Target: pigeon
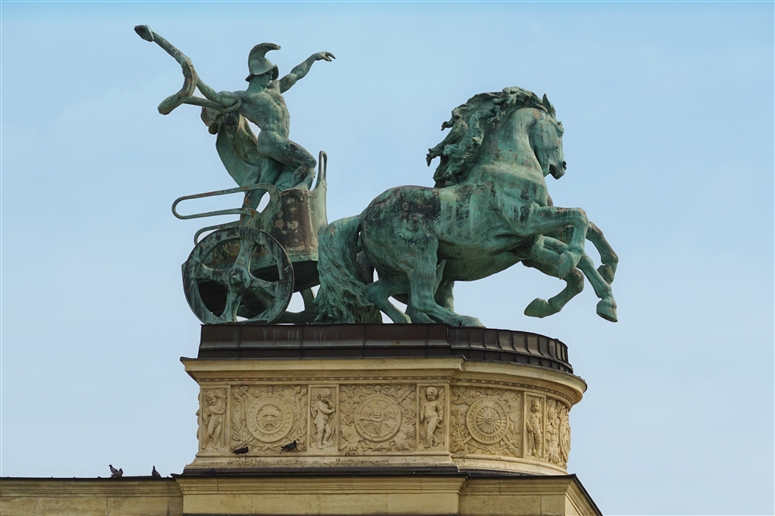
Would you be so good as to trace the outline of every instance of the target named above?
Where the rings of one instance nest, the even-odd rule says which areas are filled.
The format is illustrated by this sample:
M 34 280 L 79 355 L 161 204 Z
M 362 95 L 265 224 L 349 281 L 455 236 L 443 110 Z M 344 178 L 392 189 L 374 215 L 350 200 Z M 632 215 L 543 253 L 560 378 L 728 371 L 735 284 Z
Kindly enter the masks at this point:
M 295 439 L 294 441 L 288 444 L 281 446 L 281 451 L 291 451 L 297 448 L 297 442 Z
M 234 455 L 235 454 L 244 454 L 248 453 L 249 449 L 247 446 L 244 446 L 233 450 Z
M 151 476 L 154 478 L 161 478 L 161 476 L 160 474 L 156 469 L 154 464 L 151 474 Z
M 121 468 L 118 469 L 114 468 L 110 463 L 109 466 L 111 473 L 111 477 L 109 478 L 118 478 L 122 477 L 123 473 L 123 469 Z

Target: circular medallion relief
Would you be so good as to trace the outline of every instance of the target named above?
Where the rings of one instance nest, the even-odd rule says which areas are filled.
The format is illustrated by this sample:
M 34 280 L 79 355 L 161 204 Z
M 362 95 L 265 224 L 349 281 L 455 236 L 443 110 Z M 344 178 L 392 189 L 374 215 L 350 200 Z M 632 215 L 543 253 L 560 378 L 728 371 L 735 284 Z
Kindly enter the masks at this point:
M 248 411 L 247 418 L 247 426 L 252 435 L 262 442 L 274 442 L 280 440 L 288 434 L 293 424 L 293 415 L 291 407 L 278 396 L 267 396 L 258 399 L 252 403 Z
M 355 412 L 354 423 L 357 431 L 365 438 L 369 440 L 378 442 L 387 440 L 397 433 L 400 427 L 401 421 L 401 413 L 400 408 L 395 400 L 382 394 L 372 394 L 364 399 L 358 406 Z
M 470 433 L 475 440 L 483 444 L 492 444 L 496 443 L 502 439 L 508 430 L 508 419 L 506 411 L 495 398 L 483 398 L 476 401 L 471 405 L 466 414 L 466 425 Z

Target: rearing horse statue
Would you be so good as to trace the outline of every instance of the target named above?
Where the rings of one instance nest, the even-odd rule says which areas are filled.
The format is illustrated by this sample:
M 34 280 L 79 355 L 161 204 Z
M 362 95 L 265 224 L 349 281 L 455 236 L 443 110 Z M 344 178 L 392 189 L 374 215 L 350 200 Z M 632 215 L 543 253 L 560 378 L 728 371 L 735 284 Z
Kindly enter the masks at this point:
M 482 326 L 477 318 L 454 313 L 452 290 L 455 281 L 470 281 L 490 276 L 519 262 L 566 281 L 566 289 L 548 300 L 536 299 L 525 308 L 525 315 L 543 317 L 557 312 L 582 289 L 585 275 L 599 298 L 597 314 L 610 321 L 617 321 L 616 306 L 611 290 L 618 259 L 598 228 L 589 221 L 583 209 L 553 207 L 544 178 L 550 174 L 559 180 L 566 168 L 562 147 L 563 128 L 547 98 L 513 86 L 500 92 L 478 94 L 452 112 L 452 118 L 441 126 L 452 130 L 440 144 L 429 150 L 427 162 L 439 156 L 441 162 L 435 173 L 436 188 L 405 186 L 392 188 L 374 199 L 361 215 L 335 221 L 320 232 L 318 268 L 321 286 L 316 301 L 317 322 L 381 322 L 380 310 L 396 323 L 444 323 L 454 326 Z M 602 264 L 597 270 L 583 248 L 588 238 L 600 252 Z M 391 296 L 407 304 L 406 314 L 389 301 Z M 373 282 L 373 268 L 379 277 Z

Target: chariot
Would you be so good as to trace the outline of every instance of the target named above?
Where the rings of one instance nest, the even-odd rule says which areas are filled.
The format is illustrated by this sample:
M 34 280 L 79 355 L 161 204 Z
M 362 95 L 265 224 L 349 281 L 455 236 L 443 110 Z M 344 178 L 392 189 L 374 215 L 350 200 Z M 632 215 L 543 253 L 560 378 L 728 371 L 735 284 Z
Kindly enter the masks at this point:
M 319 161 L 319 171 L 314 188 L 296 187 L 281 191 L 272 184 L 261 183 L 230 189 L 180 197 L 172 205 L 173 214 L 181 220 L 226 215 L 240 215 L 238 221 L 201 228 L 194 236 L 195 247 L 182 267 L 185 296 L 192 311 L 205 324 L 234 322 L 240 320 L 264 323 L 304 323 L 311 317 L 313 296 L 311 288 L 319 284 L 317 267 L 319 230 L 328 224 L 326 212 L 326 178 L 327 156 L 321 151 Z M 241 208 L 182 215 L 176 209 L 184 201 L 232 194 L 245 192 L 245 201 Z M 306 309 L 299 313 L 287 312 L 293 292 L 301 292 Z M 262 210 L 258 210 L 258 200 L 266 192 L 270 200 Z

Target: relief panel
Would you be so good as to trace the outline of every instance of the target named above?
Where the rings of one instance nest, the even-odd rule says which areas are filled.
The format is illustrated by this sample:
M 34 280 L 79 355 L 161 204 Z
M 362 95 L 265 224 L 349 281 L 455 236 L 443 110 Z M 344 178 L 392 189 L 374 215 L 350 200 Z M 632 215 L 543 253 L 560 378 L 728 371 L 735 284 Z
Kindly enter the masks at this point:
M 338 391 L 337 385 L 310 387 L 310 406 L 309 410 L 310 424 L 310 430 L 309 437 L 310 449 L 322 452 L 336 453 L 338 449 L 338 418 L 337 409 L 338 401 L 337 397 Z
M 227 401 L 226 387 L 217 389 L 202 389 L 201 392 L 199 418 L 199 439 L 200 451 L 222 451 L 226 449 L 226 423 Z
M 517 457 L 521 456 L 520 448 L 522 428 L 521 416 L 522 412 L 522 393 L 509 390 L 467 387 L 453 387 L 451 391 L 450 427 L 451 435 L 450 452 L 458 454 L 503 455 Z
M 525 408 L 525 436 L 526 438 L 525 451 L 525 457 L 544 458 L 544 422 L 545 398 L 537 396 L 526 395 Z
M 341 385 L 339 392 L 339 438 L 339 450 L 347 454 L 393 451 L 415 451 L 416 423 L 416 386 L 412 384 L 394 384 L 392 385 Z
M 565 404 L 557 400 L 546 399 L 546 408 L 545 435 L 546 457 L 549 462 L 566 469 L 570 446 L 570 432 L 568 408 Z
M 446 449 L 446 426 L 447 422 L 446 411 L 446 388 L 442 385 L 421 385 L 418 386 L 419 412 L 419 449 Z
M 231 448 L 235 449 L 247 446 L 250 454 L 258 453 L 270 455 L 279 454 L 283 445 L 296 441 L 296 451 L 306 451 L 307 419 L 307 386 L 267 385 L 260 386 L 238 385 L 232 387 L 232 410 L 231 414 L 232 430 Z

